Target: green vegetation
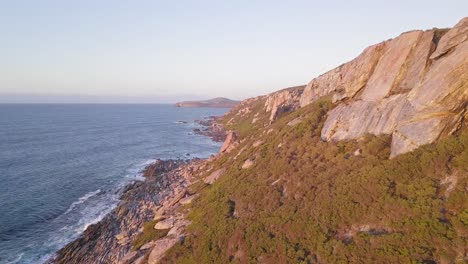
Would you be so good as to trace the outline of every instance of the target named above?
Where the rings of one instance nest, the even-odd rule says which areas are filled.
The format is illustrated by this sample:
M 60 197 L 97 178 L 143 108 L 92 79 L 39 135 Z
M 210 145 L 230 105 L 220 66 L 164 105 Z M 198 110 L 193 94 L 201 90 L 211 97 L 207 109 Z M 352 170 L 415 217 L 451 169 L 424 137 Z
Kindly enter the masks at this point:
M 239 129 L 244 140 L 237 149 L 217 160 L 213 169 L 226 168 L 228 172 L 212 186 L 197 186 L 202 195 L 194 204 L 189 216 L 192 223 L 186 240 L 171 249 L 163 263 L 386 263 L 463 263 L 468 243 L 468 129 L 410 153 L 389 160 L 391 136 L 367 136 L 359 140 L 338 143 L 322 142 L 320 135 L 326 111 L 333 106 L 327 99 L 323 99 L 300 110 L 284 115 L 272 125 L 263 129 L 267 115 L 262 109 L 262 100 L 254 102 L 248 120 L 237 120 L 230 125 L 232 129 Z M 240 169 L 245 159 L 254 159 L 255 165 L 249 169 Z M 287 122 L 301 116 L 303 121 L 295 126 L 288 126 Z M 262 121 L 251 125 L 251 121 L 257 111 Z M 257 147 L 252 147 L 253 142 L 260 139 L 265 143 Z M 363 150 L 361 155 L 352 154 L 358 149 Z M 241 119 L 231 114 L 225 122 L 232 118 Z
M 248 107 L 247 112 L 242 112 L 243 105 L 239 105 L 227 114 L 222 121 L 223 124 L 227 130 L 233 130 L 239 133 L 242 137 L 251 135 L 260 130 L 262 130 L 265 125 L 268 121 L 268 115 L 263 109 L 266 100 L 263 98 L 259 98 L 251 103 Z M 255 118 L 257 121 L 253 123 L 252 122 Z
M 138 236 L 132 243 L 133 250 L 138 250 L 140 247 L 149 242 L 155 240 L 162 238 L 167 235 L 170 229 L 158 230 L 154 229 L 154 227 L 157 222 L 158 221 L 150 221 L 143 224 L 143 230 Z

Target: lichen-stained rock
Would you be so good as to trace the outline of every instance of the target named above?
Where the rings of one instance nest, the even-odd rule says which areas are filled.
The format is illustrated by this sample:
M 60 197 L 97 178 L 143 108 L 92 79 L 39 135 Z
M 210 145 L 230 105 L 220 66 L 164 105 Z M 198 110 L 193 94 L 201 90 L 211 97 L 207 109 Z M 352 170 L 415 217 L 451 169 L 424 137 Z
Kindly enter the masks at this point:
M 436 51 L 431 55 L 430 59 L 436 59 L 444 55 L 450 51 L 454 47 L 461 43 L 466 41 L 468 38 L 468 17 L 465 17 L 454 26 L 439 42 Z
M 432 31 L 425 31 L 420 34 L 417 42 L 414 46 L 413 49 L 407 58 L 400 71 L 394 83 L 392 88 L 391 93 L 404 93 L 409 91 L 422 81 L 429 65 L 430 64 L 428 59 L 430 55 L 435 49 L 435 44 L 433 41 L 435 37 L 435 33 Z
M 468 40 L 459 45 L 449 54 L 433 62 L 430 68 L 426 74 L 424 80 L 418 85 L 408 94 L 408 98 L 411 103 L 416 109 L 421 110 L 428 108 L 436 108 L 445 109 L 449 111 L 457 111 L 463 108 L 468 100 Z
M 366 84 L 379 60 L 386 48 L 386 42 L 385 42 L 368 47 L 355 59 L 332 70 L 312 80 L 305 88 L 301 97 L 300 102 L 302 108 L 322 96 L 334 93 L 333 101 L 338 101 L 347 97 L 352 97 L 362 89 Z
M 366 85 L 360 98 L 367 101 L 374 101 L 382 99 L 389 95 L 397 78 L 400 74 L 407 59 L 423 32 L 421 31 L 414 31 L 405 33 L 387 43 L 387 47 L 386 51 L 379 61 L 372 75 Z
M 155 264 L 160 263 L 161 259 L 163 258 L 165 253 L 172 247 L 181 239 L 177 238 L 166 238 L 157 241 L 154 247 L 151 251 L 148 257 L 148 264 Z
M 254 164 L 254 160 L 250 159 L 247 159 L 242 166 L 242 169 L 247 169 L 251 168 Z
M 280 115 L 287 112 L 293 111 L 300 107 L 300 103 L 299 103 L 303 90 L 305 86 L 296 86 L 298 87 L 293 87 L 282 90 L 269 95 L 268 96 L 265 103 L 265 110 L 270 113 L 269 121 L 272 122 Z

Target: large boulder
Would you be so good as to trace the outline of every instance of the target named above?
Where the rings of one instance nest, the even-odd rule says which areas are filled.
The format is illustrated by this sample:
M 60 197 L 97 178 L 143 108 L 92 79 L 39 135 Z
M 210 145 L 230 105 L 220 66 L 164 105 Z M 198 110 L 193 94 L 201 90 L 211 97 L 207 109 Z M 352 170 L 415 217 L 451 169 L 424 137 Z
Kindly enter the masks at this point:
M 265 110 L 270 113 L 269 121 L 272 122 L 280 115 L 287 112 L 293 111 L 300 107 L 300 103 L 299 103 L 303 90 L 305 86 L 296 86 L 298 87 L 293 87 L 282 90 L 269 95 L 268 96 L 265 103 Z
M 238 137 L 237 133 L 234 131 L 228 131 L 227 134 L 226 138 L 219 152 L 220 154 L 224 153 L 228 153 L 234 149 L 239 144 Z
M 155 245 L 151 251 L 148 257 L 148 264 L 155 264 L 160 263 L 161 259 L 164 257 L 165 253 L 177 243 L 180 239 L 178 238 L 166 238 L 156 241 Z

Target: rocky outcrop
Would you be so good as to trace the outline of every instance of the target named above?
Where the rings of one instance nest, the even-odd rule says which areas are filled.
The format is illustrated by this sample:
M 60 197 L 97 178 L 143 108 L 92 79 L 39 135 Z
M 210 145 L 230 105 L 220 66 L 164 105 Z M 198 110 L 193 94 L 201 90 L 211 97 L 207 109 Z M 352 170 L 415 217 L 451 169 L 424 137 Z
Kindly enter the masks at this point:
M 355 59 L 312 80 L 305 88 L 300 99 L 300 105 L 304 107 L 322 96 L 331 95 L 337 106 L 330 111 L 322 131 L 322 139 L 335 141 L 358 138 L 366 134 L 392 134 L 392 148 L 391 157 L 410 151 L 422 145 L 430 143 L 443 136 L 455 132 L 462 122 L 466 113 L 468 97 L 468 18 L 465 18 L 450 30 L 411 31 L 403 34 L 398 37 L 367 48 L 362 54 Z
M 159 263 L 164 256 L 164 253 L 176 244 L 179 240 L 180 239 L 174 238 L 166 238 L 156 242 L 148 257 L 148 264 L 154 264 Z
M 270 113 L 269 121 L 272 122 L 280 115 L 284 113 L 296 110 L 300 107 L 300 99 L 305 86 L 297 86 L 295 87 L 291 87 L 274 93 L 269 95 L 266 100 L 265 105 L 265 110 Z
M 164 161 L 158 160 L 157 162 L 149 166 L 144 173 L 148 179 L 141 182 L 136 182 L 126 188 L 121 197 L 121 201 L 113 211 L 96 224 L 89 226 L 81 236 L 76 240 L 70 243 L 60 250 L 55 257 L 46 263 L 65 263 L 69 264 L 78 263 L 131 263 L 142 255 L 146 254 L 147 250 L 143 250 L 137 253 L 131 251 L 133 241 L 139 233 L 143 223 L 152 220 L 160 205 L 165 203 L 168 199 L 172 199 L 174 193 L 178 193 L 178 189 L 185 188 L 188 184 L 187 180 L 183 177 L 179 167 L 184 169 L 191 166 L 187 161 L 177 160 L 170 160 Z M 199 163 L 201 161 L 194 161 L 193 164 Z
M 238 136 L 236 132 L 234 131 L 228 131 L 227 134 L 226 138 L 219 152 L 220 154 L 224 153 L 228 153 L 238 146 L 239 145 Z

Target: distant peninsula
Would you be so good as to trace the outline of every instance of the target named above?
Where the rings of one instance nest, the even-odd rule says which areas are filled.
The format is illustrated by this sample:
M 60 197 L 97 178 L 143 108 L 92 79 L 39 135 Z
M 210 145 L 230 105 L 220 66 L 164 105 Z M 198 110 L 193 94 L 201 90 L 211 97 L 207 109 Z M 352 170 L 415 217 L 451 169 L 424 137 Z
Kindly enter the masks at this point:
M 236 106 L 239 102 L 240 101 L 237 101 L 219 97 L 220 98 L 209 99 L 211 100 L 193 101 L 187 101 L 175 103 L 176 107 L 202 107 L 223 108 L 232 108 Z

